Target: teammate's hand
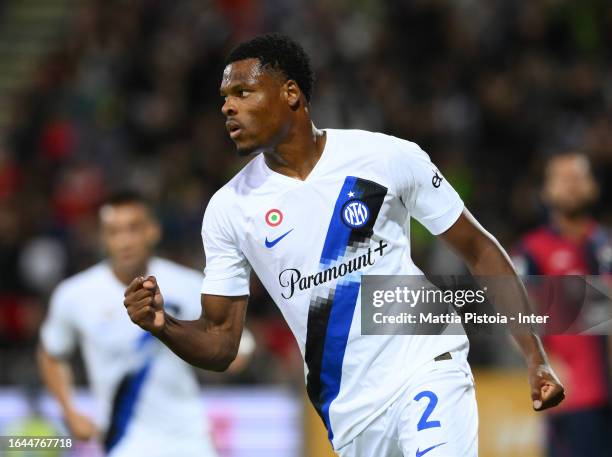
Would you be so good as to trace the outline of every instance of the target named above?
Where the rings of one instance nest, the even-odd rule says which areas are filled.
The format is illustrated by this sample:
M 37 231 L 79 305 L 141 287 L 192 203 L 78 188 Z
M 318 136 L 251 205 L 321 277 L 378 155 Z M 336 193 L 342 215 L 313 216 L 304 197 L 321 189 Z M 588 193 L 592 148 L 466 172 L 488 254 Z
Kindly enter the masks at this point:
M 158 334 L 165 327 L 164 301 L 155 277 L 151 276 L 146 278 L 140 277 L 135 278 L 125 291 L 124 304 L 131 320 L 142 328 L 154 334 Z
M 98 435 L 98 428 L 90 418 L 75 411 L 70 411 L 65 416 L 65 422 L 70 431 L 71 435 L 77 440 L 88 441 Z
M 531 396 L 533 403 L 533 410 L 540 411 L 553 407 L 559 404 L 565 397 L 564 388 L 560 381 L 550 366 L 544 362 L 540 364 L 533 364 L 528 366 L 528 371 L 529 381 L 531 388 Z

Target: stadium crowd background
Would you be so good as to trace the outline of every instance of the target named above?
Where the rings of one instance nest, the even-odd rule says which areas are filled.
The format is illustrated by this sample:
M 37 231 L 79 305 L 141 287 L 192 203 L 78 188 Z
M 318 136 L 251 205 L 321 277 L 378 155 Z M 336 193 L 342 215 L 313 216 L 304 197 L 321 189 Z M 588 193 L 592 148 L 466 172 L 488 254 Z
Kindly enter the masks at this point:
M 11 97 L 9 119 L 0 132 L 0 384 L 13 385 L 37 380 L 33 357 L 38 328 L 45 312 L 48 295 L 59 280 L 93 264 L 100 258 L 96 229 L 97 205 L 109 191 L 127 187 L 139 188 L 157 204 L 164 231 L 160 254 L 199 269 L 203 266 L 200 232 L 203 212 L 210 196 L 242 166 L 225 131 L 218 88 L 225 55 L 239 40 L 270 30 L 285 32 L 302 42 L 312 57 L 317 77 L 311 109 L 318 127 L 374 129 L 414 141 L 426 150 L 480 220 L 508 248 L 526 230 L 545 218 L 538 197 L 539 167 L 548 154 L 578 147 L 591 157 L 603 191 L 595 214 L 607 225 L 612 225 L 612 137 L 612 4 L 603 0 L 477 1 L 471 0 L 391 1 L 271 0 L 77 1 L 58 41 L 40 61 L 27 84 Z M 265 291 L 254 283 L 247 322 L 258 343 L 255 361 L 235 382 L 292 382 L 302 377 L 302 363 L 289 332 Z M 447 252 L 415 225 L 413 244 L 418 263 L 428 272 L 448 272 Z M 483 349 L 475 346 L 472 350 L 477 361 Z M 494 354 L 479 359 L 494 364 Z

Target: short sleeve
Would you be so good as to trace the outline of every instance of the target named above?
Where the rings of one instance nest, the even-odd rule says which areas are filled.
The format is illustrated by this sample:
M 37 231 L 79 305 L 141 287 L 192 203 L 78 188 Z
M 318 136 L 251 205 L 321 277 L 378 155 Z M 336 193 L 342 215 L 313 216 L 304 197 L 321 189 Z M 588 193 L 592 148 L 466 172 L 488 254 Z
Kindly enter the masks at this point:
M 396 138 L 392 138 L 396 146 L 395 151 L 389 164 L 396 190 L 410 214 L 430 231 L 433 235 L 438 235 L 446 231 L 456 222 L 463 210 L 464 204 L 458 194 L 437 168 L 431 161 L 428 155 L 417 144 Z
M 239 246 L 234 231 L 224 210 L 228 211 L 218 199 L 216 194 L 208 205 L 203 219 L 202 236 L 206 260 L 201 292 L 207 294 L 230 296 L 240 296 L 249 294 L 250 266 Z
M 51 297 L 47 316 L 41 327 L 40 335 L 42 344 L 46 351 L 51 355 L 57 357 L 64 357 L 69 355 L 74 351 L 77 341 L 77 333 L 75 325 L 71 317 L 73 314 L 71 298 L 63 285 L 60 285 L 54 292 Z

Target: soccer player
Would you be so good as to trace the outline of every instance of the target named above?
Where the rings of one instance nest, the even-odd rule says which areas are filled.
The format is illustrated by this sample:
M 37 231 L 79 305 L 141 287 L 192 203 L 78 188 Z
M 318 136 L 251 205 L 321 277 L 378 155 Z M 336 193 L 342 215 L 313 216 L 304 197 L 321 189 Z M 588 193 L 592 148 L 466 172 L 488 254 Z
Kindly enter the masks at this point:
M 108 259 L 60 283 L 51 298 L 49 313 L 42 327 L 38 361 L 41 373 L 49 391 L 55 396 L 61 406 L 65 422 L 76 439 L 100 438 L 108 455 L 114 457 L 132 457 L 215 456 L 208 434 L 198 383 L 192 368 L 181 360 L 150 334 L 133 325 L 125 314 L 122 304 L 125 287 L 135 275 L 152 274 L 164 282 L 166 289 L 166 311 L 175 318 L 197 319 L 202 311 L 197 294 L 202 282 L 201 273 L 157 257 L 152 257 L 152 252 L 160 237 L 160 228 L 147 201 L 137 193 L 122 192 L 110 197 L 100 209 L 101 235 Z M 65 360 L 80 343 L 90 384 L 99 409 L 98 424 L 78 411 L 73 401 L 70 366 Z
M 153 276 L 135 278 L 126 291 L 125 305 L 132 321 L 152 333 L 186 361 L 209 370 L 225 370 L 236 354 L 246 310 L 251 267 L 285 316 L 306 362 L 308 395 L 325 424 L 335 451 L 343 457 L 358 456 L 477 456 L 477 415 L 472 375 L 466 361 L 468 346 L 467 336 L 361 336 L 360 275 L 422 275 L 410 258 L 409 218 L 414 217 L 435 234 L 441 236 L 463 255 L 473 274 L 511 275 L 516 284 L 506 302 L 525 310 L 526 297 L 509 259 L 496 240 L 475 221 L 451 186 L 416 144 L 386 135 L 356 130 L 317 129 L 310 118 L 310 102 L 314 79 L 309 60 L 301 46 L 285 36 L 270 33 L 241 44 L 228 56 L 220 87 L 227 130 L 241 156 L 261 153 L 213 196 L 205 212 L 202 231 L 206 259 L 205 278 L 201 287 L 204 316 L 196 321 L 179 320 L 165 313 L 165 282 Z M 531 333 L 515 336 L 527 362 L 533 407 L 539 411 L 559 403 L 564 390 L 550 367 L 538 338 Z
M 519 244 L 514 260 L 518 270 L 525 274 L 538 275 L 612 275 L 612 238 L 608 232 L 594 221 L 588 212 L 598 195 L 598 187 L 592 173 L 588 158 L 580 152 L 566 152 L 552 157 L 546 162 L 542 196 L 549 210 L 550 219 L 547 224 L 525 235 Z M 544 338 L 545 347 L 564 376 L 568 393 L 566 401 L 548 416 L 548 456 L 553 457 L 572 456 L 591 457 L 611 455 L 610 434 L 612 423 L 612 414 L 608 384 L 607 337 L 591 335 L 551 335 Z

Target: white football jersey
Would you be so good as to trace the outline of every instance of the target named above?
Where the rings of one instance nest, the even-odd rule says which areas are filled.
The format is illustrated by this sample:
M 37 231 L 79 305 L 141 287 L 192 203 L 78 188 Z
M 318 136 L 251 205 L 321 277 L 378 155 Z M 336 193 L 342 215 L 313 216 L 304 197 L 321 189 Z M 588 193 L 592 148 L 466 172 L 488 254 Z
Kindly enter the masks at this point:
M 42 344 L 51 355 L 61 357 L 68 355 L 80 344 L 91 388 L 98 405 L 99 416 L 97 421 L 106 434 L 104 446 L 109 450 L 130 447 L 143 450 L 142 436 L 148 436 L 147 441 L 174 443 L 183 441 L 196 442 L 208 441 L 208 429 L 200 396 L 200 388 L 192 368 L 149 333 L 132 323 L 123 305 L 125 285 L 118 280 L 107 263 L 102 262 L 62 282 L 52 295 L 49 312 L 41 330 Z M 201 273 L 160 258 L 152 258 L 149 263 L 148 274 L 155 275 L 162 288 L 166 311 L 177 318 L 191 320 L 199 318 L 201 313 L 199 290 L 202 279 Z
M 433 234 L 443 233 L 457 220 L 464 207 L 460 197 L 416 144 L 383 134 L 364 131 L 327 129 L 326 145 L 319 160 L 304 182 L 269 170 L 262 155 L 257 156 L 212 198 L 204 216 L 202 233 L 206 258 L 205 276 L 201 293 L 232 296 L 248 294 L 250 268 L 254 270 L 288 322 L 305 360 L 307 388 L 309 397 L 325 423 L 334 447 L 338 448 L 349 442 L 395 400 L 418 367 L 447 351 L 455 350 L 468 351 L 466 335 L 424 336 L 361 336 L 360 275 L 422 275 L 411 259 L 409 221 L 413 216 Z

